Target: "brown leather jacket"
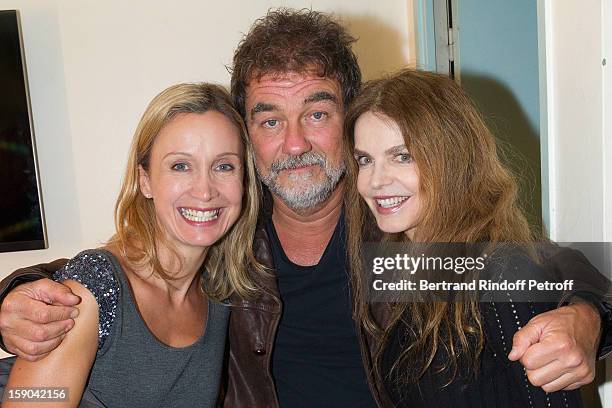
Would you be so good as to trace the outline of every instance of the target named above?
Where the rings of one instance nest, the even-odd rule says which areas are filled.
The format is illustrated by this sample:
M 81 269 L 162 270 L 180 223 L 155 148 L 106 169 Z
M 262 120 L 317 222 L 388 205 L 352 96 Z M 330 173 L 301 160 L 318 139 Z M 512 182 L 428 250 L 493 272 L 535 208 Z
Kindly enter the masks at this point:
M 282 305 L 275 276 L 271 274 L 267 276 L 258 276 L 256 281 L 262 289 L 262 293 L 256 300 L 230 299 L 232 310 L 229 326 L 229 347 L 228 378 L 224 403 L 224 407 L 275 407 L 279 406 L 271 370 L 271 360 L 274 343 L 282 309 Z M 369 386 L 375 400 L 380 407 L 389 407 L 393 406 L 384 391 L 384 387 L 377 387 L 372 371 L 371 357 L 376 350 L 376 343 L 357 327 L 358 338 L 362 353 L 363 362 Z M 267 268 L 274 269 L 269 240 L 265 228 L 259 227 L 256 232 L 254 243 L 255 256 Z M 384 320 L 384 311 L 381 307 L 377 317 Z
M 272 272 L 269 276 L 257 276 L 256 280 L 263 292 L 253 301 L 236 298 L 228 299 L 232 310 L 229 326 L 229 348 L 225 389 L 224 407 L 266 408 L 279 406 L 271 370 L 271 358 L 282 307 L 275 276 Z M 379 407 L 392 407 L 393 405 L 383 386 L 378 385 L 372 370 L 372 358 L 380 345 L 357 326 L 357 333 L 362 352 L 363 362 L 370 389 Z M 49 277 L 66 262 L 64 258 L 49 264 L 43 264 L 18 270 L 0 283 L 0 302 L 15 285 L 45 277 Z M 576 273 L 591 274 L 594 268 L 579 252 L 570 250 L 559 253 L 553 258 L 545 257 L 553 265 L 555 270 L 572 270 Z M 590 299 L 601 312 L 603 333 L 598 353 L 600 359 L 606 357 L 612 350 L 612 309 L 609 304 L 594 297 Z M 265 229 L 261 226 L 257 229 L 254 244 L 254 251 L 258 260 L 273 271 L 274 267 L 268 237 Z M 374 303 L 372 312 L 377 321 L 384 322 L 387 315 L 384 303 Z M 0 343 L 1 348 L 5 349 L 4 345 Z

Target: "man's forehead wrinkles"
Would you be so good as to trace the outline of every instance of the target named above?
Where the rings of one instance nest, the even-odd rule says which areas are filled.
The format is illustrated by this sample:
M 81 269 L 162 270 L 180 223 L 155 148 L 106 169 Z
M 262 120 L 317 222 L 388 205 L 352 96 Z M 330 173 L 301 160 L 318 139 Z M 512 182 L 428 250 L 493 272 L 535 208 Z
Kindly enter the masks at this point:
M 249 87 L 251 91 L 258 90 L 263 90 L 273 92 L 274 87 L 279 90 L 299 89 L 314 84 L 320 84 L 335 87 L 339 87 L 339 85 L 335 79 L 316 76 L 315 77 L 298 75 L 292 75 L 280 77 L 274 76 L 268 76 L 264 75 L 263 77 L 254 80 L 250 83 Z
M 248 118 L 253 119 L 255 115 L 262 112 L 281 111 L 296 109 L 300 106 L 304 106 L 319 101 L 328 101 L 337 104 L 341 103 L 340 85 L 335 79 L 318 77 L 306 77 L 297 75 L 286 77 L 263 77 L 252 81 L 247 89 L 247 102 Z

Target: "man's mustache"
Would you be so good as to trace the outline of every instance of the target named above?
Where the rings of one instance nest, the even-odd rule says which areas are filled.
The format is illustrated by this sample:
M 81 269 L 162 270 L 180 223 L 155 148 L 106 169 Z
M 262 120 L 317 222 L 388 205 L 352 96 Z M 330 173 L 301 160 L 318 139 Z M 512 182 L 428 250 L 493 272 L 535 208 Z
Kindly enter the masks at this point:
M 318 153 L 308 152 L 298 156 L 288 156 L 285 158 L 273 162 L 270 168 L 271 172 L 277 173 L 283 170 L 290 170 L 299 168 L 307 166 L 318 165 L 322 167 L 325 167 L 327 161 L 325 156 Z

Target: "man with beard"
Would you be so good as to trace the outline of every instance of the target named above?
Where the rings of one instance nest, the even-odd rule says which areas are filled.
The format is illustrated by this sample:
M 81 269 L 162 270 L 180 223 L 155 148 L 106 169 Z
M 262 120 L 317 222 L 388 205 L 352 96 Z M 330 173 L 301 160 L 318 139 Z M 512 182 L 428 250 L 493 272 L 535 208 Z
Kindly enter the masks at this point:
M 343 213 L 343 125 L 346 109 L 360 88 L 361 74 L 351 47 L 354 40 L 341 25 L 323 13 L 282 9 L 270 12 L 255 23 L 234 54 L 231 90 L 236 107 L 244 118 L 255 153 L 258 174 L 266 188 L 266 198 L 254 244 L 255 256 L 273 272 L 268 276 L 255 276 L 262 293 L 253 299 L 231 298 L 228 363 L 224 405 L 230 407 L 319 407 L 324 406 L 355 407 L 388 406 L 385 393 L 372 376 L 371 356 L 377 346 L 365 338 L 352 319 L 350 288 L 347 276 Z M 525 361 L 531 378 L 537 379 L 546 391 L 575 388 L 591 381 L 599 333 L 600 317 L 592 306 L 578 303 L 559 309 L 523 328 L 515 342 L 518 358 L 537 345 L 536 358 Z M 68 306 L 78 303 L 65 287 L 46 279 L 18 286 L 5 299 L 0 314 L 0 326 L 7 349 L 30 359 L 39 359 L 61 342 L 62 334 L 71 327 L 71 307 L 46 305 L 36 299 L 45 299 Z M 20 270 L 4 281 L 5 289 L 43 275 L 40 269 Z

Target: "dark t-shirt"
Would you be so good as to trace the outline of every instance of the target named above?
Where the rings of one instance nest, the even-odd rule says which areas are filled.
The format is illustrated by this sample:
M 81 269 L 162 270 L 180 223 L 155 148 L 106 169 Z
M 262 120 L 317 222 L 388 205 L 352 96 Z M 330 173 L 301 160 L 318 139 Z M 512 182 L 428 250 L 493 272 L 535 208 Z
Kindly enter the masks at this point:
M 342 216 L 319 263 L 313 266 L 300 266 L 293 263 L 285 255 L 271 220 L 267 225 L 283 308 L 283 312 L 279 325 L 274 349 L 272 370 L 281 407 L 371 407 L 375 406 L 367 384 L 354 322 L 351 315 L 351 302 L 346 264 L 345 228 Z

